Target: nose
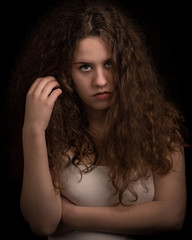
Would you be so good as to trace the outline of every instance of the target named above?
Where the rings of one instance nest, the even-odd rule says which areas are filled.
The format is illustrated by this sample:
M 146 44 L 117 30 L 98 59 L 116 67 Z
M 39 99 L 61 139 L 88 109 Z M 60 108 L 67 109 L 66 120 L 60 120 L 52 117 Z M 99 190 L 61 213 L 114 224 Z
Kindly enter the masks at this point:
M 94 76 L 94 80 L 93 82 L 95 87 L 103 87 L 107 85 L 107 72 L 104 70 L 106 69 L 100 68 L 96 70 Z

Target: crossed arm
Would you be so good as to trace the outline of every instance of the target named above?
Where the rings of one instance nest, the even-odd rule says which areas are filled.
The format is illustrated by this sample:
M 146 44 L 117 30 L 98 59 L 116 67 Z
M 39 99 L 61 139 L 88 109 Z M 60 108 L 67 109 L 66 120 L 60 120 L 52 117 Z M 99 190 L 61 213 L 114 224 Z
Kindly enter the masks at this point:
M 173 168 L 170 173 L 162 177 L 156 176 L 155 179 L 155 189 L 156 189 L 154 201 L 134 205 L 126 207 L 88 207 L 76 206 L 63 197 L 62 202 L 62 215 L 61 222 L 57 230 L 53 236 L 60 236 L 67 230 L 65 226 L 70 226 L 71 229 L 80 230 L 98 231 L 101 232 L 116 233 L 128 235 L 147 234 L 153 234 L 173 230 L 173 231 L 180 230 L 182 227 L 185 216 L 186 206 L 185 172 L 184 157 L 183 151 L 179 151 L 174 154 L 173 159 L 174 161 Z
M 27 95 L 26 104 L 25 119 L 23 129 L 24 170 L 23 182 L 20 202 L 22 214 L 31 227 L 32 231 L 39 235 L 47 235 L 59 236 L 68 231 L 75 230 L 84 230 L 126 234 L 146 234 L 155 233 L 168 230 L 174 230 L 181 229 L 185 217 L 186 205 L 185 161 L 183 149 L 180 149 L 171 156 L 173 160 L 173 167 L 171 171 L 164 176 L 155 176 L 155 196 L 154 201 L 149 202 L 126 207 L 91 207 L 77 206 L 66 199 L 60 196 L 59 191 L 55 190 L 52 181 L 49 169 L 45 135 L 45 131 L 48 125 L 52 110 L 57 97 L 62 93 L 56 80 L 52 77 L 38 78 L 31 87 Z

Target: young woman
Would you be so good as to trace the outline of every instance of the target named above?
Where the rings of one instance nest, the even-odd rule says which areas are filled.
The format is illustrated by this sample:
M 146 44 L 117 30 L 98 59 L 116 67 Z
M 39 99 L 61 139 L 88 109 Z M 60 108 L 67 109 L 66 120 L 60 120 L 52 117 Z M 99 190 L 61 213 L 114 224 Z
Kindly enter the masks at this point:
M 72 1 L 62 3 L 44 18 L 26 47 L 14 77 L 18 84 L 21 98 L 19 103 L 21 107 L 25 105 L 25 110 L 21 108 L 24 118 L 22 125 L 23 158 L 24 162 L 20 203 L 22 214 L 34 233 L 53 239 L 72 240 L 80 239 L 103 240 L 132 239 L 134 235 L 145 235 L 181 229 L 185 218 L 186 204 L 185 166 L 184 151 L 185 143 L 181 127 L 182 117 L 173 104 L 167 101 L 159 84 L 159 78 L 143 41 L 143 37 L 140 31 L 133 23 L 128 13 L 111 2 L 81 0 L 80 2 Z

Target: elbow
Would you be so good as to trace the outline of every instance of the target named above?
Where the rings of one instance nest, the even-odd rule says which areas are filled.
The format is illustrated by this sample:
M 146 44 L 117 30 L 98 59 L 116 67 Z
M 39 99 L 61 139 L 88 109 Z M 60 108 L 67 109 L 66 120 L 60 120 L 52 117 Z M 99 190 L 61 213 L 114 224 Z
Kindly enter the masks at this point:
M 167 225 L 169 226 L 169 230 L 174 231 L 181 231 L 183 228 L 185 218 L 185 214 L 183 212 L 179 212 L 181 213 L 174 214 L 170 217 L 169 222 Z
M 183 227 L 184 223 L 184 217 L 180 216 L 176 217 L 173 221 L 172 228 L 173 231 L 181 231 Z
M 32 207 L 29 208 L 28 205 L 24 204 L 21 200 L 20 207 L 20 209 L 24 219 L 28 224 L 30 228 L 33 233 L 40 236 L 45 237 L 52 235 L 56 230 L 60 222 L 61 216 L 60 212 L 58 211 L 49 211 L 43 211 L 41 212 L 36 209 L 36 210 L 32 209 L 31 211 Z
M 39 216 L 38 218 L 36 217 L 31 217 L 31 215 L 29 216 L 24 212 L 21 211 L 23 217 L 28 224 L 30 228 L 33 233 L 39 236 L 46 237 L 52 235 L 56 230 L 60 220 L 58 218 L 56 219 L 51 218 L 47 217 L 44 216 L 43 218 Z
M 57 226 L 55 226 L 47 224 L 35 224 L 29 223 L 29 225 L 31 229 L 32 232 L 37 235 L 43 237 L 47 237 L 53 234 L 56 230 Z

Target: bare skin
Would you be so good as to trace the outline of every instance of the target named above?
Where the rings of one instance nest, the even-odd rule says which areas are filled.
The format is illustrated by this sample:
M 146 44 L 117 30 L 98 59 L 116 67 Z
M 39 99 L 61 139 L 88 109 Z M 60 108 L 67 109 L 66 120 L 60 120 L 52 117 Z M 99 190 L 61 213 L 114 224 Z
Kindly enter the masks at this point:
M 49 169 L 46 143 L 45 138 L 45 131 L 48 125 L 54 104 L 57 98 L 62 92 L 59 88 L 51 92 L 54 88 L 59 86 L 56 80 L 52 77 L 48 77 L 46 78 L 40 78 L 35 81 L 28 92 L 26 100 L 26 109 L 23 130 L 24 167 L 24 173 L 20 204 L 23 215 L 30 225 L 33 231 L 41 235 L 47 235 L 51 233 L 56 229 L 61 217 L 61 201 L 60 194 L 54 189 Z
M 173 169 L 170 173 L 163 177 L 155 176 L 155 186 L 156 192 L 154 201 L 141 204 L 138 204 L 126 207 L 88 207 L 76 206 L 65 198 L 62 198 L 62 220 L 60 226 L 54 234 L 54 236 L 59 236 L 72 229 L 75 230 L 85 230 L 94 231 L 123 234 L 127 235 L 134 234 L 134 235 L 141 234 L 154 234 L 160 232 L 172 230 L 178 230 L 182 228 L 183 221 L 184 221 L 186 205 L 185 173 L 184 158 L 183 151 L 179 150 L 172 156 L 174 161 Z M 70 226 L 69 229 L 65 228 L 66 226 Z
M 170 230 L 181 229 L 184 220 L 186 207 L 185 163 L 183 150 L 178 145 L 174 154 L 168 154 L 169 159 L 173 161 L 173 167 L 171 171 L 164 176 L 154 176 L 155 182 L 155 196 L 154 201 L 127 207 L 118 206 L 114 207 L 87 207 L 75 205 L 67 199 L 60 196 L 60 193 L 54 189 L 49 169 L 45 136 L 45 131 L 48 125 L 54 104 L 58 97 L 62 92 L 57 82 L 54 77 L 50 77 L 40 78 L 35 81 L 27 94 L 25 118 L 23 129 L 24 169 L 24 174 L 21 198 L 21 208 L 23 215 L 35 233 L 46 236 L 50 235 L 59 236 L 72 230 L 83 230 L 125 234 L 147 234 Z M 88 112 L 89 121 L 91 127 L 98 135 L 102 133 L 104 127 L 103 123 L 105 118 L 106 113 L 111 103 L 111 97 L 114 92 L 113 80 L 111 72 L 111 51 L 107 44 L 97 37 L 90 37 L 82 40 L 75 51 L 74 58 L 74 64 L 72 68 L 72 76 L 77 92 L 81 98 Z

